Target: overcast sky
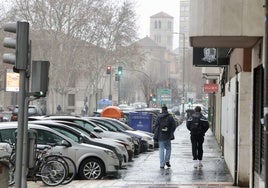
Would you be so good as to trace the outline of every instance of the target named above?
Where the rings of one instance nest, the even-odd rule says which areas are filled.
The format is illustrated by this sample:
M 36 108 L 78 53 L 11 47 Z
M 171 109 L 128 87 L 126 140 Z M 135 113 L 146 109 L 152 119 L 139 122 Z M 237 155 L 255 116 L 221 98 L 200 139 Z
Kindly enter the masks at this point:
M 136 5 L 136 11 L 138 18 L 139 29 L 138 34 L 139 32 L 139 38 L 144 38 L 147 34 L 149 37 L 150 20 L 150 16 L 151 16 L 158 13 L 162 11 L 168 14 L 173 17 L 174 17 L 174 32 L 179 32 L 179 11 L 180 1 L 178 0 L 136 0 L 137 4 Z M 178 43 L 178 36 L 174 35 L 174 47 L 177 47 L 176 43 Z

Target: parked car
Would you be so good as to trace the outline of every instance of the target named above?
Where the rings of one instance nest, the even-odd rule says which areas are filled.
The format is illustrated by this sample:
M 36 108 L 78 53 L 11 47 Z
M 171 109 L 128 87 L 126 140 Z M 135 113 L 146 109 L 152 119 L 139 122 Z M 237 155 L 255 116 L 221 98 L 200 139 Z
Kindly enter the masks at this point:
M 36 117 L 36 119 L 40 119 L 49 120 L 47 119 L 54 120 L 58 120 L 72 122 L 77 124 L 80 126 L 85 128 L 89 131 L 95 134 L 99 137 L 106 138 L 110 138 L 120 140 L 125 142 L 128 144 L 126 149 L 127 149 L 129 157 L 129 161 L 131 161 L 133 159 L 134 153 L 134 144 L 135 140 L 131 137 L 127 135 L 120 133 L 113 133 L 100 127 L 94 123 L 92 122 L 87 121 L 87 120 L 77 116 L 43 116 L 41 117 Z M 33 120 L 34 118 L 30 119 Z
M 127 161 L 129 162 L 133 159 L 131 158 L 130 160 L 129 156 L 133 154 L 132 148 L 131 146 L 128 141 L 118 140 L 119 139 L 106 138 L 98 136 L 94 133 L 89 131 L 89 130 L 75 123 L 66 121 L 58 120 L 52 120 L 54 121 L 68 126 L 72 127 L 76 130 L 77 130 L 91 138 L 96 139 L 94 138 L 102 139 L 106 139 L 110 140 L 111 139 L 125 147 L 126 151 L 127 149 L 128 156 L 126 160 Z
M 40 116 L 45 115 L 45 113 L 44 110 L 43 112 L 41 108 L 36 105 L 29 105 L 28 108 L 28 116 Z M 18 115 L 19 107 L 16 105 L 12 112 L 12 114 L 10 120 L 11 121 L 17 121 L 18 119 Z
M 148 146 L 148 143 L 146 142 L 142 144 L 142 137 L 138 135 L 134 135 L 130 133 L 124 132 L 123 130 L 119 130 L 108 122 L 103 121 L 101 120 L 102 118 L 98 119 L 100 118 L 94 119 L 90 119 L 85 117 L 87 120 L 95 123 L 99 126 L 104 128 L 102 129 L 105 129 L 109 131 L 117 133 L 117 132 L 125 134 L 130 136 L 134 138 L 136 141 L 134 145 L 135 147 L 134 151 L 134 155 L 139 155 L 142 151 L 143 150 L 147 150 Z
M 68 126 L 51 120 L 38 120 L 40 121 L 35 121 L 29 122 L 29 123 L 41 125 L 45 126 L 57 131 L 70 138 L 76 142 L 79 143 L 83 143 L 90 144 L 107 148 L 115 152 L 115 153 L 119 159 L 120 163 L 120 167 L 126 166 L 126 162 L 128 162 L 128 154 L 126 149 L 123 145 L 118 143 L 114 140 L 113 139 L 101 138 L 93 138 L 88 135 L 81 132 L 73 127 Z
M 117 131 L 124 132 L 127 134 L 130 134 L 140 138 L 141 146 L 141 152 L 145 152 L 149 150 L 154 150 L 154 144 L 153 135 L 148 135 L 152 133 L 143 133 L 146 131 L 139 131 L 135 130 L 126 124 L 116 119 L 111 118 L 99 117 L 101 118 L 95 117 L 84 117 L 87 119 L 94 121 L 100 121 L 105 122 L 104 125 L 105 126 L 110 126 L 114 127 Z
M 38 146 L 44 146 L 50 144 L 54 145 L 51 150 L 54 152 L 59 152 L 63 155 L 71 158 L 75 163 L 78 170 L 78 176 L 82 179 L 100 179 L 106 175 L 111 174 L 117 173 L 119 168 L 119 160 L 115 153 L 112 150 L 98 146 L 95 146 L 90 144 L 78 143 L 69 138 L 62 134 L 48 127 L 33 124 L 29 123 L 28 128 L 36 131 L 38 136 L 36 142 Z M 2 122 L 0 125 L 0 142 L 5 142 L 6 140 L 10 140 L 14 143 L 16 139 L 14 135 L 18 125 L 16 122 Z

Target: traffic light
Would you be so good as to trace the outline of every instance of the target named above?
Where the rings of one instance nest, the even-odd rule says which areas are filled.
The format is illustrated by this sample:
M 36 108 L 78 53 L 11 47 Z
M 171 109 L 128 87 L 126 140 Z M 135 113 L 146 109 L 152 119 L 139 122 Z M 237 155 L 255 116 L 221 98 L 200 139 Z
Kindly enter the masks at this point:
M 115 81 L 119 81 L 120 80 L 120 76 L 117 74 L 115 74 Z
M 111 66 L 109 64 L 106 68 L 106 74 L 111 74 Z
M 32 73 L 31 90 L 34 96 L 38 98 L 43 97 L 45 97 L 48 90 L 49 76 L 49 70 L 50 62 L 48 61 L 33 61 L 32 64 Z
M 149 101 L 152 101 L 153 97 L 153 94 L 151 92 L 149 96 Z
M 121 76 L 122 74 L 122 66 L 119 66 L 118 69 L 118 75 Z
M 193 103 L 193 98 L 188 98 L 188 105 L 192 105 Z
M 26 70 L 27 68 L 28 62 L 29 42 L 29 23 L 27 22 L 21 22 L 17 21 L 19 22 L 14 22 L 5 24 L 4 27 L 4 31 L 16 34 L 16 38 L 6 37 L 4 38 L 3 45 L 4 47 L 9 48 L 15 49 L 15 53 L 4 53 L 3 56 L 3 61 L 4 63 L 13 64 L 15 69 L 21 70 Z

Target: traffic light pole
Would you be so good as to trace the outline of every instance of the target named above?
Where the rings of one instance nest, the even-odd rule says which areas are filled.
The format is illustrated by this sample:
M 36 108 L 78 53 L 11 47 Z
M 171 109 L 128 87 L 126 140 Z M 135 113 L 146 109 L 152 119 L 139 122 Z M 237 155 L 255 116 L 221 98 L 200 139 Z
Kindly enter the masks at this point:
M 264 62 L 264 94 L 265 92 L 264 99 L 264 140 L 265 138 L 264 143 L 264 160 L 265 158 L 264 172 L 265 188 L 268 188 L 268 94 L 267 96 L 268 88 L 268 52 L 267 48 L 268 44 L 268 0 L 265 0 L 265 22 L 264 47 L 265 45 L 264 52 L 265 59 Z
M 18 101 L 19 108 L 18 115 L 18 126 L 17 131 L 16 154 L 16 164 L 15 169 L 16 167 L 15 174 L 15 187 L 18 188 L 25 187 L 26 182 L 26 175 L 23 171 L 23 170 L 25 167 L 23 163 L 23 154 L 25 151 L 23 151 L 23 147 L 24 133 L 25 128 L 24 119 L 25 100 L 26 94 L 25 88 L 26 78 L 26 70 L 20 70 L 19 74 L 20 74 L 19 90 Z M 24 148 L 26 150 L 28 149 L 26 148 Z
M 120 81 L 121 79 L 119 75 L 118 82 L 118 104 L 119 106 L 121 101 L 120 100 Z

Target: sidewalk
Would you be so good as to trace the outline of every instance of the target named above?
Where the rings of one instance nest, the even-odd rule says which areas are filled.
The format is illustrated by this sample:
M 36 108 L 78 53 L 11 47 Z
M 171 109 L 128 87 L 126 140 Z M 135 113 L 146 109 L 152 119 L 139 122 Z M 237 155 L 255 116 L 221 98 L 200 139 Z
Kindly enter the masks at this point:
M 191 152 L 191 145 L 188 131 L 184 123 L 178 127 L 175 133 L 175 139 L 172 143 L 171 168 L 162 170 L 159 167 L 159 161 L 158 150 L 142 154 L 136 158 L 129 165 L 126 170 L 120 170 L 117 178 L 102 180 L 94 180 L 74 181 L 67 185 L 58 187 L 71 188 L 124 188 L 153 188 L 168 187 L 172 188 L 183 187 L 232 187 L 233 180 L 224 160 L 221 155 L 221 151 L 217 143 L 215 138 L 210 130 L 206 133 L 204 145 L 203 165 L 204 165 L 202 169 L 194 169 Z M 36 183 L 34 182 L 28 182 L 28 188 L 46 187 L 40 182 Z

